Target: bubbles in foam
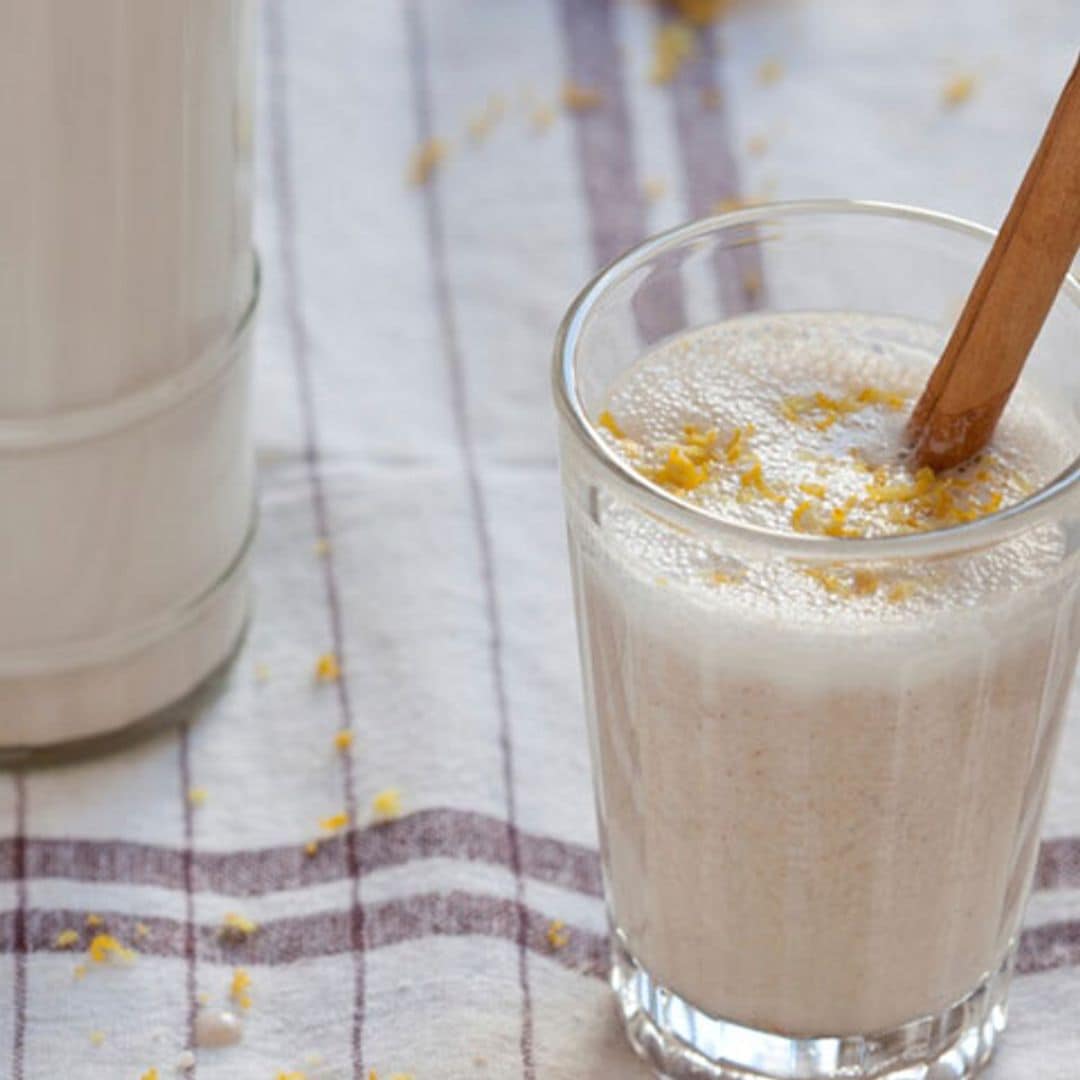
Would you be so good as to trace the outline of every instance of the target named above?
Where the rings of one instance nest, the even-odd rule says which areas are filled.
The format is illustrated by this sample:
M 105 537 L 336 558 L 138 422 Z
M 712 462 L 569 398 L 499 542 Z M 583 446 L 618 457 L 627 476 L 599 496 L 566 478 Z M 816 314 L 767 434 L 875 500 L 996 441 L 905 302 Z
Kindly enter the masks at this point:
M 634 365 L 612 389 L 608 405 L 626 439 L 605 435 L 630 466 L 652 476 L 689 425 L 719 433 L 706 481 L 675 494 L 721 518 L 785 533 L 834 529 L 833 535 L 877 536 L 913 530 L 911 505 L 902 495 L 914 482 L 901 457 L 905 421 L 942 344 L 938 330 L 906 320 L 838 313 L 749 316 L 697 330 L 660 345 Z M 603 509 L 603 524 L 640 572 L 694 592 L 700 602 L 790 613 L 809 619 L 900 619 L 945 606 L 977 603 L 990 593 L 1038 578 L 1060 559 L 1061 538 L 1052 527 L 1036 530 L 975 556 L 915 567 L 856 568 L 842 563 L 823 568 L 782 560 L 744 565 L 713 542 L 698 540 L 609 500 Z M 1016 502 L 1060 472 L 1075 451 L 1076 435 L 1029 389 L 1011 402 L 987 458 L 955 473 L 937 503 L 954 514 L 952 523 Z M 721 451 L 736 428 L 748 433 L 734 461 Z M 765 487 L 755 489 L 744 477 L 757 464 Z M 879 503 L 867 491 L 884 493 Z

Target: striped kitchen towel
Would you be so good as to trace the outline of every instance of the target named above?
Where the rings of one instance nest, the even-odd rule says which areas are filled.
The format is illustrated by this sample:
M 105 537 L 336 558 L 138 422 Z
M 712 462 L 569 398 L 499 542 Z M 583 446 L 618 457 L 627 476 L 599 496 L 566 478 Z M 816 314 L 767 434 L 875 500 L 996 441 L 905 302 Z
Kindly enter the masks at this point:
M 857 0 L 744 0 L 713 25 L 688 31 L 657 5 L 616 0 L 266 0 L 261 10 L 258 228 L 265 282 L 256 392 L 262 499 L 254 625 L 223 694 L 187 728 L 93 763 L 0 776 L 0 1078 L 163 1079 L 185 1064 L 198 1009 L 234 1008 L 245 1026 L 239 1045 L 199 1052 L 188 1074 L 203 1080 L 273 1080 L 277 1077 L 570 1080 L 646 1076 L 625 1046 L 604 981 L 605 931 L 548 390 L 548 358 L 555 325 L 574 292 L 597 267 L 648 233 L 745 198 L 848 195 L 924 204 L 990 222 L 999 219 L 1080 41 L 1080 6 L 1066 0 L 924 0 L 868 5 Z M 1012 1029 L 990 1076 L 995 1080 L 1075 1080 L 1080 1036 L 1080 727 L 1068 732 L 1013 999 Z

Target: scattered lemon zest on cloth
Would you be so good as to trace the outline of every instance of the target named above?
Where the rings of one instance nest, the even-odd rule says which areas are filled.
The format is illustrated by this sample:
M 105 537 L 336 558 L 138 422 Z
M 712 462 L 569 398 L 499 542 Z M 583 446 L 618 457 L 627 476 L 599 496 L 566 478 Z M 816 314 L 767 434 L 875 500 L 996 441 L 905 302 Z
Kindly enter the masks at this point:
M 245 941 L 258 932 L 259 924 L 253 920 L 237 912 L 226 912 L 223 917 L 221 926 L 218 931 L 218 935 L 221 939 L 236 941 Z
M 85 964 L 79 963 L 74 966 L 72 974 L 73 974 L 73 979 L 80 980 L 84 978 L 87 973 L 87 968 Z
M 502 119 L 505 113 L 505 100 L 501 95 L 493 94 L 481 109 L 477 110 L 468 121 L 469 134 L 475 142 L 481 142 L 486 139 L 493 129 Z
M 102 964 L 117 961 L 124 963 L 131 963 L 137 955 L 135 951 L 126 947 L 113 936 L 105 933 L 99 933 L 93 938 L 88 947 L 88 956 L 93 963 Z
M 194 807 L 202 807 L 206 802 L 209 795 L 205 787 L 191 787 L 187 793 L 187 799 L 190 805 Z
M 615 438 L 620 439 L 625 438 L 625 434 L 609 410 L 605 410 L 600 413 L 597 421 L 598 425 L 611 433 Z
M 707 26 L 716 21 L 726 14 L 732 5 L 733 0 L 666 0 L 667 6 L 674 9 L 684 18 L 698 26 Z
M 713 111 L 719 108 L 723 100 L 723 96 L 721 91 L 718 87 L 712 86 L 705 86 L 701 92 L 701 103 L 703 108 L 709 111 Z
M 307 857 L 312 858 L 318 853 L 319 847 L 319 842 L 313 839 L 306 842 L 304 846 L 304 852 Z
M 78 931 L 70 927 L 59 932 L 54 940 L 54 945 L 56 948 L 65 949 L 77 944 L 80 939 L 80 935 Z
M 414 187 L 422 186 L 427 183 L 450 153 L 450 145 L 447 140 L 439 138 L 431 138 L 413 151 L 407 173 L 407 182 Z
M 776 58 L 766 58 L 759 66 L 757 70 L 757 81 L 760 85 L 765 86 L 772 85 L 779 81 L 784 75 L 784 68 L 782 63 Z
M 977 86 L 977 77 L 970 73 L 962 73 L 954 76 L 947 81 L 943 87 L 941 96 L 943 105 L 949 108 L 957 107 L 971 98 Z
M 333 740 L 334 747 L 341 752 L 345 752 L 353 745 L 354 739 L 354 734 L 351 730 L 343 729 L 335 733 Z
M 550 104 L 542 103 L 535 106 L 530 113 L 531 126 L 536 133 L 541 134 L 549 130 L 557 118 L 556 110 Z
M 328 651 L 317 658 L 315 668 L 315 679 L 319 682 L 337 682 L 341 676 L 341 666 L 335 654 Z
M 159 1080 L 159 1071 L 155 1068 L 150 1068 L 141 1075 L 140 1080 Z
M 687 19 L 675 19 L 658 28 L 653 41 L 653 55 L 649 78 L 654 85 L 663 85 L 671 83 L 677 76 L 685 63 L 694 55 L 697 43 L 694 26 Z
M 103 917 L 94 913 L 86 915 L 85 924 L 89 928 L 98 928 L 103 926 L 105 921 Z
M 760 272 L 753 269 L 745 270 L 742 276 L 742 285 L 745 295 L 752 300 L 760 296 L 763 286 L 762 276 Z
M 275 1080 L 307 1080 L 307 1074 L 301 1071 L 279 1071 Z
M 393 788 L 388 788 L 377 793 L 372 800 L 372 811 L 375 818 L 380 821 L 387 821 L 392 820 L 400 816 L 402 811 L 402 802 L 400 790 Z
M 102 1031 L 92 1031 L 89 1036 L 89 1040 L 92 1045 L 96 1047 L 99 1047 L 103 1045 L 106 1039 L 106 1034 Z
M 561 96 L 562 103 L 566 109 L 577 112 L 588 111 L 600 107 L 603 103 L 603 95 L 598 89 L 578 83 L 572 80 L 566 80 L 563 85 Z
M 546 930 L 545 936 L 549 946 L 556 951 L 563 949 L 569 944 L 570 939 L 570 935 L 563 920 L 555 919 L 550 922 Z
M 251 1009 L 252 999 L 248 992 L 252 984 L 252 978 L 245 968 L 235 968 L 229 987 L 229 998 L 241 1009 L 245 1011 Z
M 798 485 L 800 491 L 804 493 L 823 500 L 827 494 L 825 486 L 821 484 L 810 482 L 803 482 Z
M 656 177 L 652 177 L 645 180 L 642 187 L 643 195 L 648 203 L 653 204 L 663 198 L 667 190 L 667 182 L 662 178 Z
M 335 814 L 320 819 L 319 826 L 325 832 L 333 833 L 345 828 L 349 825 L 349 816 L 347 812 L 342 811 Z

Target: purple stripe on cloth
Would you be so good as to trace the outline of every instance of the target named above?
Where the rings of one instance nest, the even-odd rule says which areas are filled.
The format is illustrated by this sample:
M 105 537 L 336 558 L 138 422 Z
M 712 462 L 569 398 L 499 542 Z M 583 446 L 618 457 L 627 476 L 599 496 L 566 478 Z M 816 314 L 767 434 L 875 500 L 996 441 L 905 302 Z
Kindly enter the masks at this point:
M 488 633 L 489 664 L 496 709 L 506 811 L 505 835 L 510 868 L 515 880 L 518 956 L 518 978 L 521 1001 L 520 1052 L 524 1080 L 535 1079 L 532 1002 L 528 970 L 527 942 L 528 928 L 524 913 L 524 882 L 517 824 L 512 729 L 504 674 L 502 625 L 495 573 L 495 560 L 485 497 L 471 425 L 464 360 L 455 319 L 447 265 L 445 227 L 436 175 L 424 185 L 422 201 L 430 270 L 443 355 L 449 368 L 452 412 L 468 491 L 469 504 L 478 555 Z M 433 136 L 426 36 L 417 0 L 406 0 L 404 7 L 417 141 L 426 144 Z
M 272 187 L 277 213 L 286 322 L 295 372 L 304 433 L 305 457 L 318 538 L 331 539 L 328 505 L 319 468 L 319 438 L 309 351 L 309 336 L 303 312 L 299 259 L 296 248 L 297 209 L 292 166 L 292 148 L 288 106 L 288 63 L 283 0 L 266 5 L 266 35 L 270 82 L 269 106 L 272 143 Z M 353 1016 L 353 1069 L 356 1078 L 363 1078 L 363 1028 L 365 1004 L 364 933 L 364 912 L 360 899 L 361 867 L 355 829 L 345 839 L 343 851 L 346 872 L 351 880 L 350 942 L 354 957 Z M 332 545 L 321 560 L 333 652 L 341 660 L 342 676 L 335 682 L 342 730 L 352 730 L 354 725 L 349 688 L 349 666 L 345 659 L 343 620 Z M 342 755 L 344 805 L 350 821 L 358 820 L 353 755 Z
M 1039 890 L 1049 890 L 1080 887 L 1080 837 L 1049 838 L 1043 841 L 1034 878 L 1034 889 Z
M 26 953 L 28 949 L 27 919 L 28 909 L 28 895 L 26 865 L 26 836 L 27 796 L 25 774 L 17 771 L 14 775 L 15 828 L 10 863 L 16 886 L 16 908 L 12 919 L 11 936 L 15 953 L 14 962 L 13 1009 L 12 1080 L 23 1080 L 24 1070 L 27 1003 L 27 974 Z
M 703 97 L 717 92 L 717 29 L 710 24 L 698 31 L 698 51 L 684 66 L 669 87 L 690 217 L 701 218 L 714 214 L 719 200 L 740 198 L 741 187 L 724 97 L 719 95 L 714 106 L 706 109 Z M 723 315 L 737 314 L 761 305 L 762 265 L 758 245 L 752 243 L 714 252 L 717 294 Z M 660 15 L 660 21 L 670 21 L 670 16 Z
M 594 264 L 599 268 L 644 239 L 647 229 L 645 202 L 638 180 L 633 139 L 612 0 L 559 0 L 567 78 L 574 83 L 597 90 L 603 98 L 599 108 L 573 111 L 577 156 L 582 176 Z M 686 323 L 677 265 L 665 266 L 635 297 L 634 308 L 643 345 L 659 341 Z
M 520 924 L 525 923 L 525 948 L 537 955 L 546 955 L 570 969 L 594 976 L 604 976 L 608 963 L 607 936 L 567 925 L 568 945 L 555 951 L 546 938 L 551 922 L 549 916 L 505 898 L 455 891 L 414 895 L 368 905 L 365 951 L 438 936 L 476 936 L 503 940 L 518 945 Z M 217 926 L 196 926 L 196 946 L 199 959 L 206 963 L 278 966 L 353 951 L 350 922 L 347 912 L 328 911 L 268 921 L 247 941 L 233 944 L 222 939 Z M 83 930 L 80 949 L 59 949 L 55 938 L 64 929 L 85 927 L 85 910 L 29 910 L 0 912 L 0 954 L 71 953 L 73 963 L 79 960 L 91 934 Z M 1021 936 L 1017 958 L 1017 972 L 1021 975 L 1080 965 L 1080 921 L 1066 921 L 1026 929 Z M 138 921 L 135 917 L 101 912 L 106 930 L 145 955 L 184 958 L 187 933 L 184 921 L 150 916 Z
M 397 820 L 356 829 L 357 858 L 367 873 L 425 858 L 444 858 L 512 867 L 510 834 L 504 821 L 484 814 L 447 808 L 435 808 L 415 812 Z M 124 883 L 182 889 L 183 885 L 183 852 L 172 849 L 124 841 L 29 839 L 26 846 L 26 876 L 31 879 L 68 879 L 87 882 Z M 338 880 L 344 875 L 342 836 L 323 839 L 315 857 L 308 856 L 301 845 L 223 852 L 194 852 L 194 891 L 236 896 L 257 896 Z M 531 878 L 591 896 L 601 896 L 602 886 L 597 852 L 592 848 L 514 829 L 522 873 Z M 0 842 L 0 880 L 12 877 L 13 840 Z
M 1080 921 L 1072 920 L 1030 928 L 1022 932 L 1016 962 L 1016 969 L 1019 974 L 1034 974 L 1058 968 L 1080 965 Z
M 185 919 L 184 926 L 184 954 L 186 961 L 185 985 L 187 1004 L 187 1047 L 193 1047 L 195 1040 L 195 1023 L 197 1011 L 197 960 L 195 940 L 194 879 L 193 870 L 194 842 L 194 811 L 190 795 L 192 784 L 190 764 L 190 738 L 189 725 L 185 723 L 179 731 L 178 750 L 179 776 L 179 796 L 181 801 L 184 845 L 181 855 L 181 865 L 184 896 Z
M 606 936 L 572 926 L 564 927 L 569 942 L 562 949 L 553 949 L 547 939 L 550 917 L 508 899 L 457 891 L 421 894 L 368 905 L 365 951 L 439 936 L 496 938 L 518 945 L 520 925 L 525 925 L 525 948 L 538 955 L 547 955 L 567 968 L 599 977 L 607 971 L 608 955 Z M 222 939 L 218 927 L 198 926 L 196 932 L 197 956 L 205 963 L 278 966 L 353 951 L 349 916 L 344 912 L 326 911 L 265 922 L 249 940 L 233 944 Z M 25 917 L 25 934 L 17 940 L 15 912 L 0 913 L 0 953 L 71 953 L 73 963 L 79 962 L 91 935 L 83 930 L 79 949 L 59 949 L 55 942 L 60 931 L 85 927 L 86 912 L 75 910 L 29 910 Z M 157 917 L 143 918 L 100 912 L 106 930 L 144 955 L 179 958 L 185 954 L 186 930 L 183 921 Z
M 505 822 L 484 814 L 447 808 L 420 810 L 397 820 L 356 830 L 357 857 L 367 873 L 420 859 L 443 858 L 511 867 L 509 837 Z M 182 889 L 184 853 L 174 849 L 124 841 L 100 841 L 26 838 L 24 854 L 26 879 L 68 879 L 85 882 L 122 883 Z M 258 896 L 341 879 L 342 875 L 341 836 L 321 841 L 320 854 L 310 858 L 300 845 L 221 852 L 194 852 L 194 890 L 233 896 Z M 598 898 L 603 894 L 598 855 L 594 849 L 551 837 L 515 830 L 523 876 Z M 1035 889 L 1041 891 L 1080 887 L 1080 836 L 1044 840 L 1035 876 Z M 16 840 L 0 840 L 0 880 L 16 880 Z

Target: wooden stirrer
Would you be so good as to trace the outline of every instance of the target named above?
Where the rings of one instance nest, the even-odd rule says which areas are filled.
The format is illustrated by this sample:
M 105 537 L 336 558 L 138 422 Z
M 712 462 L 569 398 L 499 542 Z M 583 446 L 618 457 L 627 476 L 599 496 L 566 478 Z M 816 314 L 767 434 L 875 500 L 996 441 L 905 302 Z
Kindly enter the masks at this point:
M 1080 245 L 1080 61 L 1066 85 L 1036 153 L 946 347 L 908 423 L 914 464 L 939 470 L 955 466 L 975 455 L 987 444 Z

